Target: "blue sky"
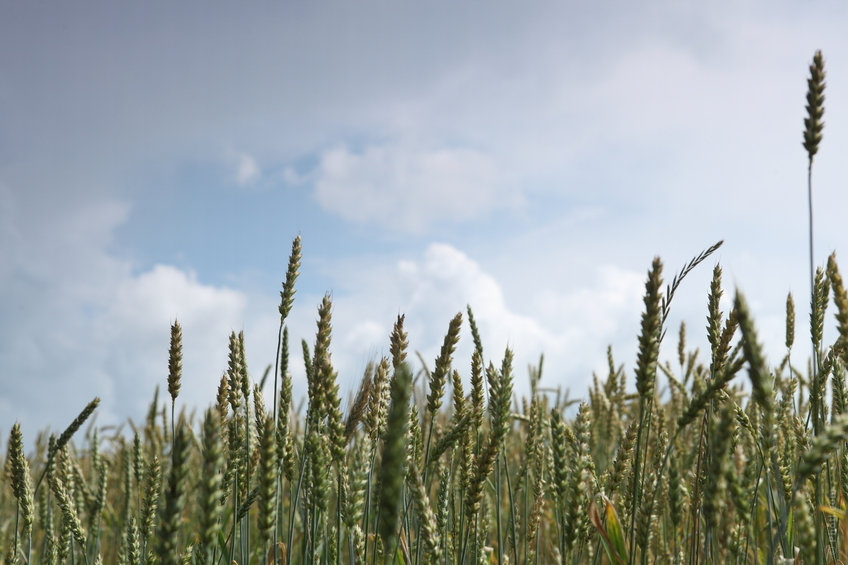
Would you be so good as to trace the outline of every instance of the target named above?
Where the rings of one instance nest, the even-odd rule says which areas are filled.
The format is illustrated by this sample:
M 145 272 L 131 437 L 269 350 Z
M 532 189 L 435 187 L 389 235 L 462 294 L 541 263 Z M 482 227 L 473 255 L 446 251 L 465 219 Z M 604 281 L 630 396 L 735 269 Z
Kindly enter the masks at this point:
M 93 395 L 102 396 L 101 425 L 141 417 L 156 385 L 166 382 L 169 325 L 176 317 L 184 327 L 185 369 L 181 403 L 201 408 L 210 402 L 225 363 L 228 332 L 245 330 L 249 366 L 256 379 L 274 358 L 278 293 L 293 236 L 303 236 L 304 260 L 289 328 L 294 339 L 312 341 L 317 304 L 326 291 L 334 295 L 334 359 L 344 391 L 354 386 L 368 360 L 387 353 L 389 332 L 397 313 L 405 313 L 412 348 L 433 359 L 451 317 L 471 303 L 489 356 L 496 361 L 508 344 L 516 350 L 518 382 L 526 381 L 526 364 L 546 355 L 544 383 L 584 394 L 593 370 L 603 370 L 607 344 L 629 370 L 633 366 L 645 272 L 656 254 L 666 263 L 666 280 L 695 254 L 720 239 L 727 295 L 738 285 L 748 296 L 773 359 L 783 354 L 783 309 L 787 291 L 795 292 L 800 330 L 807 315 L 806 156 L 800 144 L 808 65 L 816 49 L 824 50 L 827 74 L 824 140 L 814 168 L 817 264 L 834 250 L 847 256 L 848 142 L 848 7 L 842 2 L 356 2 L 147 2 L 142 5 L 86 1 L 68 5 L 9 1 L 0 6 L 0 396 L 0 433 L 18 419 L 29 430 L 64 427 Z M 702 333 L 712 258 L 688 279 L 676 297 L 663 359 L 674 358 L 676 326 L 685 319 L 692 343 L 706 349 Z M 468 331 L 458 351 L 457 369 L 468 372 Z M 300 363 L 294 360 L 295 393 L 305 392 Z M 796 356 L 806 355 L 806 341 L 799 337 Z

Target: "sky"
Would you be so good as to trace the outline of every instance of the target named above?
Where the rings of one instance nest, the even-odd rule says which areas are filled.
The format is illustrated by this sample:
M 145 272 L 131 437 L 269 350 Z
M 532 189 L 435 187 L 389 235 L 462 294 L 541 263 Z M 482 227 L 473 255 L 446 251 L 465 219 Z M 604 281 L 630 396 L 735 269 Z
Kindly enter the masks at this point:
M 333 298 L 333 358 L 343 395 L 355 388 L 368 362 L 388 354 L 390 332 L 398 314 L 405 314 L 412 362 L 433 364 L 451 317 L 472 306 L 488 360 L 499 363 L 507 346 L 515 350 L 517 390 L 527 391 L 527 366 L 545 356 L 541 386 L 569 389 L 572 397 L 585 397 L 593 372 L 605 374 L 607 346 L 632 375 L 647 270 L 655 256 L 662 257 L 666 282 L 700 251 L 723 239 L 725 245 L 684 280 L 675 297 L 661 360 L 676 360 L 676 328 L 685 320 L 690 345 L 708 357 L 704 331 L 709 280 L 716 263 L 724 269 L 725 312 L 737 288 L 747 295 L 772 362 L 783 357 L 785 296 L 795 294 L 799 332 L 792 358 L 801 366 L 808 352 L 807 156 L 801 145 L 808 66 L 816 49 L 823 50 L 827 75 L 824 138 L 813 168 L 815 263 L 848 256 L 848 169 L 848 3 L 837 1 L 431 1 L 143 2 L 36 2 L 4 0 L 0 13 L 0 434 L 18 420 L 30 439 L 42 429 L 62 430 L 95 395 L 102 399 L 96 424 L 110 426 L 142 419 L 157 385 L 166 390 L 170 324 L 177 319 L 183 328 L 184 366 L 179 405 L 202 410 L 211 403 L 226 363 L 229 332 L 244 331 L 249 369 L 256 382 L 275 355 L 279 294 L 294 236 L 303 238 L 303 261 L 289 327 L 292 343 L 313 342 L 318 305 L 326 292 Z M 472 339 L 465 324 L 454 364 L 467 380 Z M 306 394 L 302 359 L 292 356 L 295 397 Z

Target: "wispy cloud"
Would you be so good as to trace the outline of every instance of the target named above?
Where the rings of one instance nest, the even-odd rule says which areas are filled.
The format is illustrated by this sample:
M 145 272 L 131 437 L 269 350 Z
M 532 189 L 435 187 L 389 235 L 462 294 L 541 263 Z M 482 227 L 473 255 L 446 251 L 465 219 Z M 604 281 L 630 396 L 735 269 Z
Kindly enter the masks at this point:
M 442 147 L 429 149 L 402 142 L 368 146 L 357 153 L 344 146 L 337 147 L 324 153 L 315 176 L 315 195 L 319 204 L 329 212 L 355 222 L 375 224 L 406 232 L 422 232 L 435 222 L 457 222 L 476 218 L 496 208 L 512 206 L 521 201 L 520 194 L 507 186 L 494 159 L 479 150 L 462 147 Z
M 228 182 L 235 182 L 239 187 L 244 188 L 256 184 L 262 177 L 262 171 L 255 157 L 248 153 L 241 151 L 236 151 L 231 149 L 226 152 L 226 161 L 228 165 L 230 175 Z
M 241 187 L 256 182 L 261 176 L 261 171 L 255 159 L 250 155 L 242 153 L 238 157 L 238 164 L 236 176 L 236 180 Z

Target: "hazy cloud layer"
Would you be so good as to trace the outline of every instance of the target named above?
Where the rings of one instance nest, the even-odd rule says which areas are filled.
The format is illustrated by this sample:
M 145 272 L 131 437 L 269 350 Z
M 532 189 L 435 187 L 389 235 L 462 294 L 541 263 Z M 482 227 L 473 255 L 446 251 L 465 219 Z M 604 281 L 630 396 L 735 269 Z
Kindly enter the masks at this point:
M 169 323 L 179 318 L 186 340 L 184 403 L 203 407 L 224 367 L 228 332 L 245 329 L 251 368 L 257 379 L 273 356 L 277 322 L 274 312 L 284 242 L 302 231 L 308 256 L 291 324 L 293 339 L 313 340 L 315 305 L 327 289 L 335 299 L 334 359 L 345 378 L 352 381 L 372 356 L 385 354 L 392 321 L 405 311 L 411 342 L 431 363 L 452 315 L 472 304 L 492 359 L 509 344 L 517 350 L 519 371 L 545 351 L 551 384 L 570 386 L 579 394 L 592 369 L 603 366 L 606 344 L 613 343 L 621 361 L 632 367 L 645 271 L 655 253 L 666 258 L 666 278 L 696 253 L 721 238 L 728 240 L 720 254 L 728 295 L 737 284 L 747 291 L 771 354 L 781 355 L 783 301 L 788 290 L 795 292 L 799 320 L 806 318 L 806 158 L 800 146 L 807 67 L 815 49 L 824 49 L 828 75 L 824 137 L 815 168 L 816 263 L 835 249 L 848 257 L 844 212 L 848 207 L 847 172 L 839 156 L 848 152 L 848 6 L 843 2 L 554 2 L 302 3 L 148 2 L 138 6 L 86 0 L 70 6 L 7 1 L 0 9 L 0 403 L 0 430 L 19 417 L 29 428 L 64 425 L 93 395 L 104 397 L 103 422 L 139 413 L 165 375 Z M 698 346 L 711 261 L 689 277 L 674 302 L 672 326 L 686 318 Z M 467 333 L 458 358 L 469 358 Z
M 318 202 L 327 211 L 353 221 L 382 225 L 392 229 L 419 233 L 435 222 L 454 222 L 471 220 L 497 207 L 504 207 L 518 200 L 504 189 L 497 165 L 491 157 L 469 148 L 444 148 L 433 150 L 424 150 L 399 144 L 370 146 L 360 153 L 354 153 L 345 147 L 336 148 L 325 153 L 322 157 L 315 185 L 315 194 Z

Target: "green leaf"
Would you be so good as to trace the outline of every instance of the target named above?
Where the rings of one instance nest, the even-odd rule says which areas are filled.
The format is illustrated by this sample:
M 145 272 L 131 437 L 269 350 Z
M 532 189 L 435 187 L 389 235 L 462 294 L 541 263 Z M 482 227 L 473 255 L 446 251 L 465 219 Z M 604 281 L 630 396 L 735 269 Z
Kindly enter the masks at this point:
M 605 507 L 605 520 L 606 524 L 602 521 L 594 501 L 590 504 L 589 511 L 589 517 L 591 522 L 601 535 L 601 540 L 610 563 L 617 565 L 626 565 L 627 561 L 627 553 L 621 524 L 616 512 L 608 498 L 604 497 Z
M 611 543 L 619 556 L 626 562 L 627 552 L 623 532 L 620 521 L 614 508 L 609 499 L 605 497 L 604 500 L 606 508 L 606 524 L 607 530 Z
M 218 532 L 218 541 L 220 550 L 223 556 L 228 554 L 227 543 L 223 532 L 220 529 Z

